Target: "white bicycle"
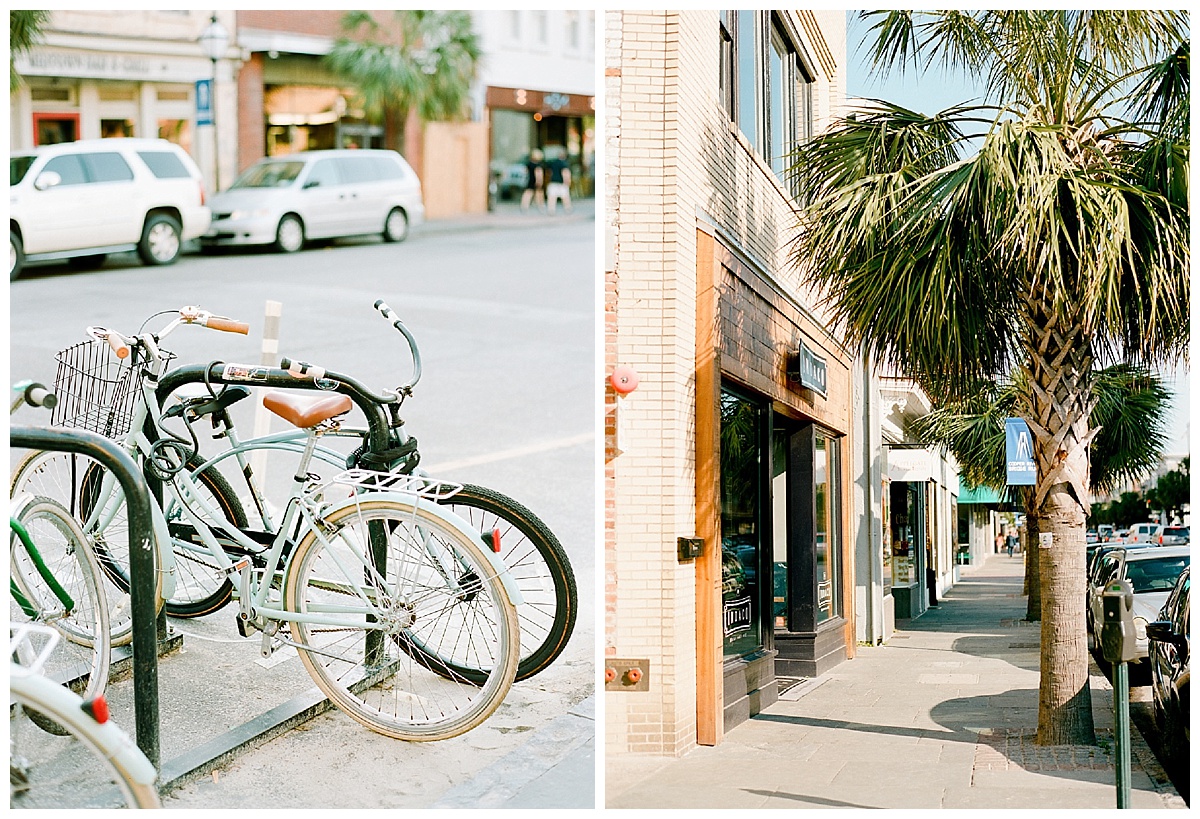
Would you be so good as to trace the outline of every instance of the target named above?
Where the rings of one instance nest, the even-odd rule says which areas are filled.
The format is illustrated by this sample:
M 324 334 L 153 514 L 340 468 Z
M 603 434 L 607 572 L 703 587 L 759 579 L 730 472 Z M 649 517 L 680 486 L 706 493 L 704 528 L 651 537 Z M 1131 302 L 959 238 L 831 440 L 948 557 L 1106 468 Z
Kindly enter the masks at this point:
M 10 630 L 10 656 L 23 658 L 26 662 L 10 664 L 10 808 L 160 808 L 155 782 L 156 770 L 128 735 L 109 720 L 103 695 L 87 701 L 41 674 L 59 639 L 59 633 L 51 627 L 23 624 Z M 40 726 L 50 722 L 62 729 L 51 734 Z

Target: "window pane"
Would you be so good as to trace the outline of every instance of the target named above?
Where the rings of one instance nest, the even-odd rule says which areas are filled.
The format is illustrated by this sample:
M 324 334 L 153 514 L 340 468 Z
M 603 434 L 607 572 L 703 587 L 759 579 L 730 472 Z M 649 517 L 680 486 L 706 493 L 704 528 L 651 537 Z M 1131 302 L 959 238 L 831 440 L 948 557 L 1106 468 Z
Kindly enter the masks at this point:
M 65 155 L 48 160 L 42 171 L 52 171 L 59 174 L 61 178 L 60 185 L 73 185 L 86 183 L 86 179 L 82 163 L 78 155 Z
M 723 390 L 721 397 L 720 470 L 721 495 L 722 589 L 724 636 L 724 654 L 736 656 L 753 651 L 761 645 L 761 625 L 759 572 L 761 549 L 763 497 L 762 456 L 764 414 L 759 406 Z
M 785 127 L 787 120 L 787 90 L 784 76 L 785 54 L 780 52 L 781 44 L 773 36 L 769 53 L 768 79 L 769 121 L 769 139 L 764 148 L 764 153 L 776 175 L 782 178 L 784 167 L 784 153 L 789 147 L 786 140 Z
M 103 152 L 82 155 L 92 182 L 132 181 L 134 176 L 132 170 L 121 155 L 117 153 Z
M 737 11 L 736 51 L 737 67 L 737 84 L 736 105 L 738 110 L 737 121 L 740 129 L 753 148 L 759 146 L 758 132 L 759 111 L 757 93 L 757 61 L 756 12 L 747 10 Z
M 146 164 L 156 178 L 186 178 L 190 176 L 188 170 L 177 155 L 168 151 L 139 151 L 138 155 Z

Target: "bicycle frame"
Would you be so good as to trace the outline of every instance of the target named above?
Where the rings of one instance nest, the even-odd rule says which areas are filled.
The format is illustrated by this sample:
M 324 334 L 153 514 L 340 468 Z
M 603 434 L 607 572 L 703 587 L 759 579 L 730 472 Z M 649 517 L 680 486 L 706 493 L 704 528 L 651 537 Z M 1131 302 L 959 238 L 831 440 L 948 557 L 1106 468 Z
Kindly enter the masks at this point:
M 267 614 L 266 619 L 308 623 L 314 625 L 338 625 L 340 621 L 284 610 L 281 600 L 270 600 L 271 582 L 254 583 L 251 574 L 261 570 L 263 579 L 287 572 L 290 558 L 287 533 L 294 530 L 300 516 L 301 533 L 312 531 L 328 545 L 316 522 L 342 507 L 328 508 L 305 502 L 305 487 L 296 482 L 265 556 L 266 565 L 260 570 L 252 568 L 249 561 L 232 559 L 218 539 L 209 521 L 218 521 L 221 532 L 246 552 L 262 557 L 262 545 L 229 523 L 225 515 L 201 496 L 197 479 L 184 468 L 163 484 L 221 571 L 228 575 L 241 572 L 238 590 L 243 621 Z M 161 440 L 163 415 L 159 398 L 164 392 L 155 371 L 146 372 L 126 444 L 131 451 L 149 458 L 154 441 Z M 302 452 L 301 472 L 318 449 L 325 460 L 343 464 L 345 458 L 331 449 L 317 446 L 318 433 L 305 430 L 294 430 L 239 443 L 217 457 L 214 462 L 235 455 L 245 469 L 244 453 L 264 446 Z M 425 505 L 434 515 L 469 539 L 478 537 L 465 522 L 449 511 L 407 493 L 370 492 L 369 498 L 407 505 Z M 117 509 L 113 494 L 115 479 L 106 472 L 101 487 L 101 502 L 87 524 L 109 525 Z M 501 580 L 514 606 L 524 602 L 518 586 L 497 554 L 484 549 L 493 571 Z M 371 618 L 381 614 L 352 572 L 342 565 L 341 569 L 368 611 L 363 612 Z M 160 570 L 174 578 L 174 550 L 160 547 Z M 355 552 L 362 563 L 356 567 L 360 576 L 365 566 L 369 580 L 380 579 L 365 553 Z M 161 509 L 156 509 L 156 522 L 166 531 L 166 518 Z M 360 388 L 356 390 L 363 402 L 379 398 Z M 161 359 L 154 355 L 154 369 L 161 368 Z M 237 365 L 226 365 L 224 372 L 236 371 Z M 169 532 L 159 543 L 171 543 Z M 344 434 L 361 436 L 361 429 Z M 382 420 L 386 431 L 386 420 L 376 413 L 376 420 Z M 442 565 L 439 556 L 433 555 L 436 565 Z M 166 381 L 179 370 L 174 370 L 162 380 Z M 297 385 L 290 376 L 289 388 Z M 426 549 L 433 548 L 425 537 Z

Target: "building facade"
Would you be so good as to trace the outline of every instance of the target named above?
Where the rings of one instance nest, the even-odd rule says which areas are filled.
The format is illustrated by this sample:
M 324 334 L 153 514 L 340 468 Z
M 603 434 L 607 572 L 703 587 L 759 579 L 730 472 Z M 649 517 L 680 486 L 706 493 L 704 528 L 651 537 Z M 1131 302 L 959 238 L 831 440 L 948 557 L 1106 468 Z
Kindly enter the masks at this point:
M 466 121 L 425 123 L 412 115 L 407 123 L 379 121 L 358 108 L 355 87 L 331 73 L 324 59 L 342 32 L 343 10 L 121 11 L 53 11 L 40 43 L 15 62 L 24 83 L 11 97 L 10 141 L 15 148 L 101 136 L 163 137 L 181 145 L 198 161 L 209 191 L 227 187 L 240 172 L 262 157 L 312 149 L 384 147 L 387 130 L 403 130 L 406 157 L 422 179 L 429 219 L 487 209 L 490 169 L 522 161 L 534 147 L 567 159 L 575 173 L 574 195 L 591 195 L 595 170 L 595 11 L 472 12 L 472 21 L 483 51 Z M 214 14 L 230 36 L 224 55 L 212 62 L 199 42 Z M 371 12 L 381 27 L 395 26 L 391 11 Z
M 794 221 L 786 158 L 798 141 L 821 129 L 840 111 L 845 87 L 845 25 L 843 12 L 690 11 L 664 12 L 621 11 L 605 13 L 605 269 L 606 367 L 623 375 L 624 388 L 610 387 L 606 400 L 606 732 L 612 750 L 678 754 L 697 744 L 717 744 L 726 729 L 772 703 L 789 680 L 821 673 L 855 653 L 851 454 L 854 450 L 854 354 L 832 330 L 787 249 Z
M 232 180 L 235 149 L 226 136 L 234 133 L 236 99 L 230 81 L 236 50 L 232 48 L 214 64 L 200 47 L 200 37 L 210 23 L 213 11 L 144 11 L 80 10 L 53 12 L 37 46 L 15 59 L 15 67 L 23 82 L 10 98 L 10 145 L 15 148 L 110 136 L 161 137 L 180 145 L 196 159 L 210 191 L 214 190 L 215 158 L 219 149 L 224 180 Z M 198 118 L 197 94 L 212 88 L 214 66 L 217 71 L 215 90 L 206 108 L 212 115 Z M 234 11 L 215 12 L 220 22 L 231 33 L 234 27 Z M 219 147 L 212 122 L 222 129 Z

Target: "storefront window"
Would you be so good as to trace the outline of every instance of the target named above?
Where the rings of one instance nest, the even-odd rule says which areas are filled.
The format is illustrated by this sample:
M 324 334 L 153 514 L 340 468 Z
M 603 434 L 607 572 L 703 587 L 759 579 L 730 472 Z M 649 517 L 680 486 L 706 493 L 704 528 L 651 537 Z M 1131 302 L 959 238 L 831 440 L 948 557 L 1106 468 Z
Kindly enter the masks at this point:
M 752 652 L 762 645 L 759 573 L 764 498 L 763 453 L 765 413 L 761 406 L 724 389 L 721 396 L 720 466 L 721 484 L 722 594 L 725 656 L 739 656 Z
M 908 586 L 917 583 L 918 550 L 924 547 L 920 515 L 921 511 L 920 483 L 897 481 L 891 483 L 892 575 L 893 584 L 897 586 Z
M 818 432 L 814 437 L 814 478 L 815 512 L 814 523 L 815 567 L 817 598 L 817 622 L 823 621 L 837 615 L 840 609 L 839 555 L 840 551 L 837 515 L 838 483 L 837 479 L 839 463 L 837 440 Z
M 882 568 L 883 593 L 885 597 L 890 594 L 893 583 L 892 576 L 892 551 L 893 547 L 890 496 L 890 481 L 884 477 L 882 484 L 881 501 L 882 540 L 883 553 Z
M 787 512 L 788 444 L 790 432 L 784 419 L 777 415 L 772 435 L 772 484 L 771 488 L 772 518 L 773 616 L 775 629 L 786 629 L 789 608 L 788 571 L 788 527 Z
M 101 134 L 102 138 L 113 138 L 134 137 L 134 123 L 128 119 L 101 119 Z

